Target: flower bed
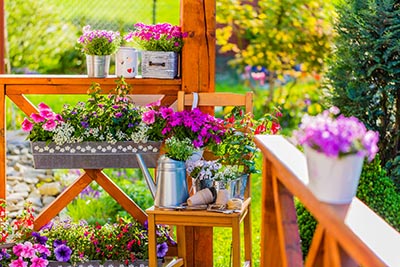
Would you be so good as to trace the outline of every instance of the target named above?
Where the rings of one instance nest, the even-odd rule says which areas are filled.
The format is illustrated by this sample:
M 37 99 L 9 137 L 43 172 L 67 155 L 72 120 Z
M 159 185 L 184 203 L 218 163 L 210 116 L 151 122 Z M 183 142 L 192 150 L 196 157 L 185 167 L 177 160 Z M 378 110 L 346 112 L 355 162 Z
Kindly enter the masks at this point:
M 5 201 L 1 201 L 0 222 L 6 231 L 2 231 L 0 243 L 0 266 L 18 267 L 22 266 L 26 267 L 65 266 L 109 266 L 147 266 L 148 250 L 148 239 L 147 226 L 134 221 L 121 219 L 116 223 L 102 225 L 98 224 L 90 225 L 83 221 L 76 223 L 67 218 L 58 218 L 52 221 L 37 232 L 33 232 L 33 223 L 32 209 L 30 203 L 21 214 L 20 218 L 9 224 L 6 217 Z M 168 243 L 173 244 L 174 242 L 169 235 L 169 227 L 157 226 L 157 255 L 159 259 L 159 266 L 162 266 L 162 259 L 168 251 Z M 11 227 L 19 227 L 17 231 L 12 231 Z

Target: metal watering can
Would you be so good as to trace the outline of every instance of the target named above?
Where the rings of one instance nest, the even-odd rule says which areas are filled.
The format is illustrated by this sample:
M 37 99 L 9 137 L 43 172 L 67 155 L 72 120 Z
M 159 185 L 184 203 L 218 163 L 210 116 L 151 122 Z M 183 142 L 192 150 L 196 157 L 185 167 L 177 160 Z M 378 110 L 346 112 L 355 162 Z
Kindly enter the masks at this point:
M 155 183 L 141 155 L 136 153 L 138 164 L 144 175 L 148 186 L 154 199 L 154 205 L 157 207 L 175 207 L 180 205 L 185 202 L 189 197 L 186 176 L 186 167 L 184 161 L 177 161 L 169 158 L 163 155 L 159 157 L 157 164 L 156 178 L 157 186 Z

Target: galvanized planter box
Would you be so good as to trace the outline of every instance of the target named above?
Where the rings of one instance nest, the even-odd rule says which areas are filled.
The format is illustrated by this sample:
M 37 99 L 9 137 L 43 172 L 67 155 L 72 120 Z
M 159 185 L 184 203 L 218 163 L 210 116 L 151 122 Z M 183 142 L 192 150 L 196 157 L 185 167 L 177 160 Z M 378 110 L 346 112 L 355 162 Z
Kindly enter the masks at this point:
M 161 142 L 134 143 L 130 140 L 125 142 L 119 142 L 112 144 L 105 142 L 93 142 L 71 143 L 60 146 L 54 143 L 46 144 L 46 142 L 32 142 L 31 145 L 32 150 L 34 167 L 38 169 L 92 169 L 115 168 L 139 168 L 136 158 L 136 154 L 141 154 L 147 166 L 150 168 L 156 167 L 156 163 L 159 156 Z
M 152 51 L 142 51 L 142 61 L 141 65 L 142 69 L 142 78 L 154 78 L 169 79 L 173 79 L 177 76 L 178 72 L 178 53 L 174 52 Z
M 62 262 L 50 261 L 48 267 L 146 267 L 150 266 L 148 260 L 142 260 L 136 259 L 133 263 L 125 264 L 123 262 L 117 261 L 112 261 L 108 260 L 103 263 L 99 261 L 94 260 L 82 263 L 79 263 L 75 265 L 73 265 L 69 263 Z M 162 259 L 158 259 L 158 263 L 157 266 L 160 267 L 162 266 Z

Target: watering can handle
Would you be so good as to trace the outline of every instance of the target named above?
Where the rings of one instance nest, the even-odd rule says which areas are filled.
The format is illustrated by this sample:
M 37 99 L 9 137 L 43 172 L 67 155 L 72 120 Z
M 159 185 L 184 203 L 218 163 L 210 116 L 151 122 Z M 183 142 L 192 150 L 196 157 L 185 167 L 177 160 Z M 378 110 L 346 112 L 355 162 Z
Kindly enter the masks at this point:
M 196 108 L 197 108 L 198 104 L 198 93 L 196 92 L 191 93 L 193 94 L 192 110 Z

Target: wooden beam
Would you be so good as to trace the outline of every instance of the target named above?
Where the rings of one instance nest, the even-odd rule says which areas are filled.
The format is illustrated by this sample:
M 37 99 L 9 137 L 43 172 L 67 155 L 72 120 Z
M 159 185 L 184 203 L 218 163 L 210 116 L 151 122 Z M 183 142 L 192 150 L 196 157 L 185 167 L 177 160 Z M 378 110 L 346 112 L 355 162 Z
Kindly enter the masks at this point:
M 184 44 L 182 52 L 182 90 L 189 92 L 211 92 L 215 91 L 215 51 L 216 47 L 215 40 L 215 31 L 216 27 L 215 16 L 215 0 L 185 1 L 181 0 L 181 20 L 182 30 L 188 33 L 188 37 L 184 40 Z

